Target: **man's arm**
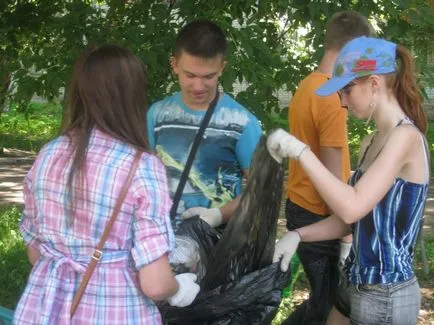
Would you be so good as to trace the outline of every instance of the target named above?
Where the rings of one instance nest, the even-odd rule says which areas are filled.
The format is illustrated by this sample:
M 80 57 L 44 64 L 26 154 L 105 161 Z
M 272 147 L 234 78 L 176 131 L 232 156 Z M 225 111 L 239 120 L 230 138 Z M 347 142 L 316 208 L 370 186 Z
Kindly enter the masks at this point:
M 241 196 L 239 195 L 231 201 L 229 202 L 225 205 L 220 208 L 220 211 L 222 215 L 222 221 L 223 223 L 227 223 L 230 219 L 234 213 L 240 201 Z
M 236 145 L 235 152 L 238 161 L 243 171 L 243 176 L 248 180 L 249 173 L 249 169 L 252 158 L 257 145 L 262 134 L 262 130 L 258 121 L 253 115 L 250 119 Z M 215 227 L 223 223 L 228 222 L 235 212 L 240 202 L 240 196 L 238 196 L 220 208 L 213 208 L 209 209 L 200 207 L 188 209 L 182 216 L 185 219 L 193 216 L 198 215 L 209 224 Z
M 197 215 L 211 226 L 214 227 L 220 226 L 223 223 L 227 223 L 235 212 L 236 208 L 237 208 L 240 201 L 241 195 L 239 195 L 223 206 L 219 208 L 213 208 L 195 207 L 187 209 L 181 216 L 183 219 L 187 219 Z M 247 170 L 243 170 L 245 178 L 247 178 L 248 172 Z
M 250 174 L 249 168 L 256 148 L 260 138 L 262 134 L 262 130 L 258 120 L 253 116 L 252 116 L 237 144 L 236 149 L 236 155 L 239 162 L 243 171 L 243 175 L 248 182 Z M 240 202 L 240 194 L 230 202 L 220 208 L 223 223 L 227 223 L 233 215 Z

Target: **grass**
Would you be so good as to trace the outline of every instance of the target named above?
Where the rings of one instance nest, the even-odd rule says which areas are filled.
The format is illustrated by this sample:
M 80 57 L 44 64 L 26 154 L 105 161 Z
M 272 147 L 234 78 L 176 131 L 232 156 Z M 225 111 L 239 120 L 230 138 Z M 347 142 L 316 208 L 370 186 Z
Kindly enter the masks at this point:
M 5 112 L 0 115 L 0 148 L 11 148 L 35 152 L 37 152 L 44 144 L 57 135 L 60 125 L 62 110 L 60 105 L 55 103 L 42 104 L 38 103 L 30 103 L 25 110 L 25 114 L 20 111 L 20 106 L 16 105 L 11 105 L 9 111 Z
M 0 305 L 13 310 L 25 286 L 31 267 L 27 259 L 26 248 L 18 230 L 18 224 L 22 209 L 16 206 L 8 206 L 6 207 L 0 207 L 0 238 L 2 238 L 0 242 L 0 274 L 3 274 L 0 278 Z

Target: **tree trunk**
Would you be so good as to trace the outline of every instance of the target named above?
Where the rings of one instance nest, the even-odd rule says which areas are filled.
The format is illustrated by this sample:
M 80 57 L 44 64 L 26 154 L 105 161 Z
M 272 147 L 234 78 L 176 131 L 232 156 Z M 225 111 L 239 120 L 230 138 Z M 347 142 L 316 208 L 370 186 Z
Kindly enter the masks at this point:
M 11 83 L 11 75 L 9 74 L 7 74 L 3 76 L 3 77 L 0 84 L 0 118 L 2 114 L 6 109 L 6 107 L 5 106 L 8 93 L 9 87 Z

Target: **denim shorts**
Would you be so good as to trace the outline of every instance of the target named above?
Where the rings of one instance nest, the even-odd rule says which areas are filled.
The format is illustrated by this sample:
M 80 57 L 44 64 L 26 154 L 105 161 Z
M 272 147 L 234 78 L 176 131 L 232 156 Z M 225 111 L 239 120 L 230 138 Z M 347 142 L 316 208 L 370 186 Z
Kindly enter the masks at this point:
M 408 280 L 390 284 L 384 284 L 366 285 L 358 284 L 356 285 L 350 284 L 345 280 L 340 282 L 335 303 L 335 307 L 344 315 L 350 318 L 350 324 L 359 325 L 414 325 L 416 324 L 421 302 L 421 294 L 417 278 L 414 276 Z

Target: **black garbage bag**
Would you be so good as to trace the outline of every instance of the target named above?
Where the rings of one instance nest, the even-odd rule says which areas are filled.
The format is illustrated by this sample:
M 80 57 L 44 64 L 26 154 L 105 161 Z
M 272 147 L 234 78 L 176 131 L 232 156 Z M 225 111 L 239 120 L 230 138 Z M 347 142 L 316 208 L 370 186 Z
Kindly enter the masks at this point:
M 184 222 L 176 231 L 176 236 L 188 236 L 197 242 L 200 257 L 196 268 L 201 291 L 191 305 L 183 308 L 173 307 L 165 303 L 158 305 L 167 324 L 192 325 L 224 325 L 228 324 L 239 325 L 245 324 L 254 325 L 270 324 L 276 313 L 281 300 L 281 291 L 290 282 L 291 272 L 281 273 L 277 263 L 271 265 L 276 236 L 277 222 L 282 197 L 283 167 L 270 156 L 265 145 L 266 139 L 262 137 L 255 153 L 252 164 L 251 175 L 236 211 L 222 234 L 198 218 Z M 172 264 L 176 270 L 177 266 Z
M 277 312 L 281 299 L 281 291 L 287 284 L 290 279 L 290 271 L 284 273 L 280 271 L 279 263 L 275 263 L 261 269 L 242 276 L 239 280 L 230 282 L 224 285 L 221 285 L 209 291 L 201 292 L 197 297 L 192 305 L 182 308 L 173 307 L 165 303 L 160 309 L 167 324 L 188 325 L 224 325 L 228 324 L 235 325 L 239 325 L 270 324 Z
M 222 237 L 222 232 L 211 227 L 197 216 L 186 220 L 179 225 L 176 231 L 176 243 L 177 247 L 170 257 L 170 262 L 173 270 L 176 274 L 188 272 L 196 273 L 198 280 L 197 280 L 200 284 L 207 271 L 208 260 L 211 254 Z M 179 242 L 179 239 L 183 239 L 186 238 L 194 241 L 194 246 L 190 244 L 188 247 L 184 247 L 190 243 L 188 242 Z M 173 255 L 177 255 L 181 249 L 186 255 L 175 259 Z M 196 264 L 192 268 L 192 263 Z

